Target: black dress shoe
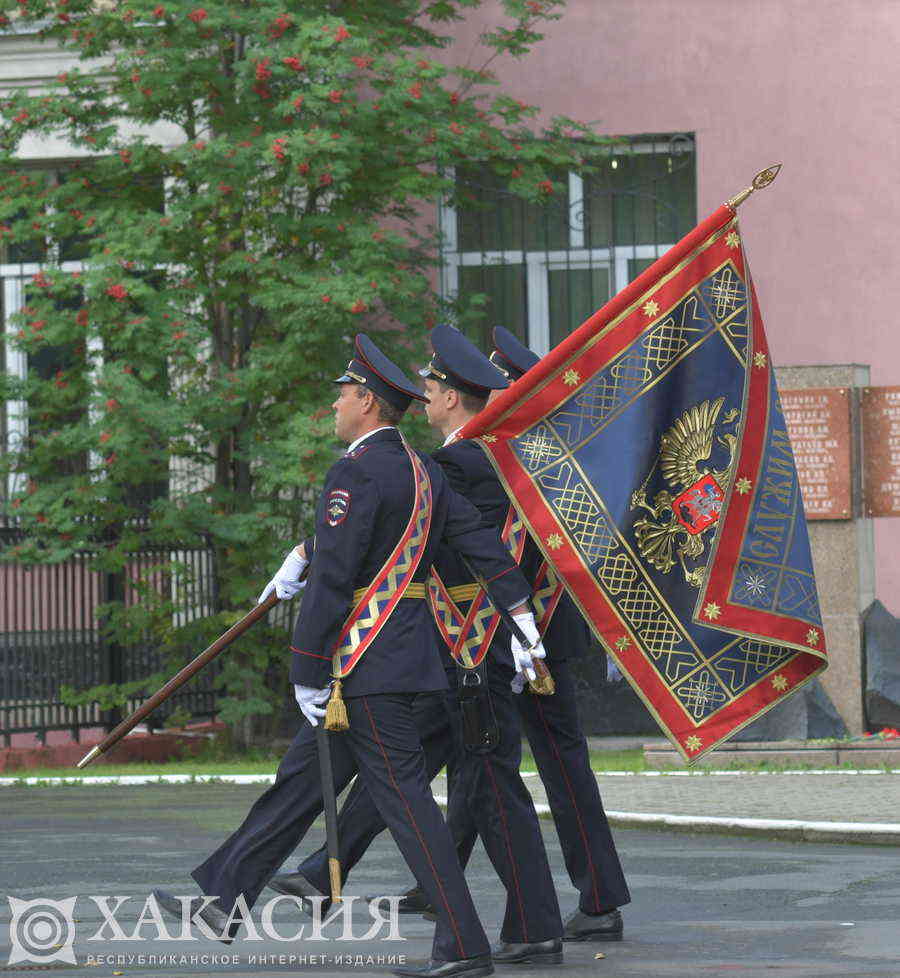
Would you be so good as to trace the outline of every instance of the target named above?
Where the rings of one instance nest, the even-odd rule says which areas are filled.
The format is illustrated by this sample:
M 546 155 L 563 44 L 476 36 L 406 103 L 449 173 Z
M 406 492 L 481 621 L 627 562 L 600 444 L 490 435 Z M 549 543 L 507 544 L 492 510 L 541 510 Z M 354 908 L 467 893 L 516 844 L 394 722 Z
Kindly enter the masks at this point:
M 617 908 L 606 913 L 600 914 L 587 914 L 578 910 L 566 921 L 563 936 L 563 941 L 614 941 L 621 940 L 623 935 L 623 922 L 621 914 Z
M 202 904 L 202 897 L 192 897 L 190 903 L 190 917 L 195 915 L 204 920 L 222 943 L 231 944 L 234 936 L 227 933 L 228 916 L 215 904 L 208 905 L 198 912 L 197 908 Z M 163 890 L 154 889 L 152 892 L 158 906 L 169 915 L 180 922 L 182 921 L 182 902 L 173 895 Z
M 320 891 L 302 874 L 298 873 L 276 875 L 268 880 L 268 887 L 279 893 L 299 898 L 303 910 L 310 916 L 314 916 L 314 905 L 309 897 L 324 897 L 321 913 L 326 913 L 331 906 L 331 898 Z
M 423 890 L 416 885 L 401 896 L 398 905 L 398 913 L 403 914 L 430 914 L 434 913 Z M 366 896 L 368 903 L 374 903 L 383 899 L 383 896 Z
M 492 949 L 493 961 L 498 964 L 526 963 L 547 964 L 561 963 L 563 959 L 562 939 L 557 938 L 545 941 L 526 943 L 501 942 Z
M 422 966 L 402 966 L 394 970 L 392 974 L 406 978 L 452 978 L 452 976 L 465 976 L 465 978 L 477 978 L 493 974 L 494 970 L 490 954 L 476 957 L 461 959 L 455 961 L 441 962 L 432 960 Z

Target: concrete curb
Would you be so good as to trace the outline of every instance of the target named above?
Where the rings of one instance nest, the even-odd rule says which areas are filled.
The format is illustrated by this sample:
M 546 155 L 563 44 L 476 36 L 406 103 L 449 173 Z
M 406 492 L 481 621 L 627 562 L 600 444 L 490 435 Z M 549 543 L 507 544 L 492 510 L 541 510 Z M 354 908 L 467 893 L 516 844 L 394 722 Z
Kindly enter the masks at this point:
M 758 836 L 789 841 L 846 843 L 893 846 L 900 846 L 900 823 L 833 822 L 683 815 L 661 813 L 641 813 L 606 811 L 611 826 L 627 828 L 646 828 L 704 834 Z
M 611 825 L 615 827 L 652 829 L 703 834 L 746 835 L 795 841 L 867 844 L 900 846 L 900 824 L 888 823 L 849 823 L 679 815 L 663 813 L 643 813 L 608 811 L 605 812 Z M 534 802 L 538 816 L 547 817 L 551 814 L 548 804 Z M 435 800 L 444 808 L 447 803 L 447 797 L 435 795 Z
M 606 811 L 610 824 L 617 827 L 731 835 L 757 836 L 795 841 L 845 843 L 900 846 L 900 823 L 835 822 L 691 815 L 682 814 Z M 212 775 L 169 774 L 165 775 L 135 775 L 41 778 L 0 778 L 0 787 L 33 786 L 115 785 L 130 786 L 161 784 L 201 784 L 216 783 L 246 785 L 268 785 L 274 782 L 275 774 L 232 774 Z M 598 777 L 619 776 L 648 776 L 652 777 L 728 775 L 742 777 L 752 777 L 774 773 L 790 773 L 798 775 L 834 773 L 863 775 L 883 772 L 861 770 L 857 771 L 739 772 L 595 772 Z M 547 803 L 535 802 L 537 814 L 544 817 L 551 814 Z M 435 795 L 435 800 L 444 808 L 447 804 L 447 796 Z M 534 772 L 524 772 L 529 777 L 536 776 Z
M 256 784 L 272 784 L 275 779 L 275 774 L 163 774 L 38 777 L 34 776 L 0 777 L 0 787 L 75 785 L 99 785 L 122 786 L 156 784 L 220 783 L 245 785 Z M 724 770 L 620 771 L 592 771 L 597 778 L 623 777 L 648 778 L 691 777 L 737 777 L 830 775 L 851 776 L 882 775 L 900 775 L 900 769 L 881 769 L 833 770 L 799 769 L 790 770 L 728 771 Z M 538 773 L 534 771 L 521 772 L 524 779 L 539 777 Z

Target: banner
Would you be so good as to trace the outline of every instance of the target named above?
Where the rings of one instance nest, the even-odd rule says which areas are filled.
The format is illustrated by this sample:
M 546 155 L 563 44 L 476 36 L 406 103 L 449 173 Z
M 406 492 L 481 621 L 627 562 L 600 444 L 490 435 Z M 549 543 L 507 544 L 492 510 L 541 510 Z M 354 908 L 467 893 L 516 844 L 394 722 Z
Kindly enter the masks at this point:
M 534 538 L 605 647 L 678 750 L 688 759 L 700 757 L 825 669 L 826 652 L 802 500 L 759 310 L 746 262 L 735 211 L 724 205 L 574 332 L 470 422 L 460 435 L 479 439 Z

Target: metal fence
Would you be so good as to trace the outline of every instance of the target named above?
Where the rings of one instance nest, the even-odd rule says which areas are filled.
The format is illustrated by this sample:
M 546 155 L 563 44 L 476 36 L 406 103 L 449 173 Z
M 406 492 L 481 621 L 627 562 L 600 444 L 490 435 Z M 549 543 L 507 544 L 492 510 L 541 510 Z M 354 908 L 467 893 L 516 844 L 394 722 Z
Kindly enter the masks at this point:
M 72 708 L 63 704 L 60 694 L 63 685 L 79 689 L 141 680 L 164 668 L 172 650 L 162 651 L 144 635 L 125 642 L 111 641 L 102 625 L 102 605 L 112 601 L 124 601 L 127 606 L 140 600 L 134 584 L 143 578 L 159 589 L 171 589 L 189 580 L 187 594 L 182 594 L 175 624 L 183 625 L 212 613 L 216 606 L 216 578 L 212 551 L 203 549 L 171 550 L 135 553 L 122 573 L 102 573 L 92 569 L 83 555 L 55 564 L 0 563 L 0 742 L 10 747 L 13 734 L 31 733 L 44 742 L 49 731 L 68 731 L 77 740 L 85 729 L 109 729 L 122 718 L 119 710 L 101 710 L 96 703 Z M 181 707 L 195 719 L 211 718 L 216 713 L 216 695 L 213 686 L 218 670 L 213 662 L 166 703 L 165 716 Z M 188 572 L 176 583 L 166 568 L 174 559 Z M 12 527 L 0 528 L 3 542 L 14 543 L 19 532 Z M 123 708 L 127 712 L 137 707 L 146 696 L 138 694 Z M 198 650 L 184 649 L 185 657 Z

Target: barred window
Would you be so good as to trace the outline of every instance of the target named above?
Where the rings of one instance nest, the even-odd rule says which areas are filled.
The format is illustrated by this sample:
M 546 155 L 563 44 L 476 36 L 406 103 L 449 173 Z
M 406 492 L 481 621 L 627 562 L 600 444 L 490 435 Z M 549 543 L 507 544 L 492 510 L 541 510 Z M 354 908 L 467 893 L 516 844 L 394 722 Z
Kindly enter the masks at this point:
M 89 235 L 81 234 L 56 240 L 39 233 L 23 242 L 0 243 L 0 315 L 4 324 L 5 340 L 2 351 L 2 370 L 24 379 L 29 372 L 46 381 L 62 373 L 87 371 L 86 352 L 101 353 L 107 361 L 112 356 L 108 351 L 78 349 L 73 346 L 45 346 L 29 355 L 10 342 L 13 331 L 12 317 L 27 305 L 33 276 L 50 261 L 68 272 L 82 271 L 82 263 L 88 252 Z M 70 411 L 52 420 L 38 396 L 28 401 L 4 401 L 0 415 L 0 448 L 6 452 L 16 451 L 24 443 L 35 444 L 60 421 L 75 422 L 87 412 L 87 404 L 73 404 Z M 96 185 L 97 195 L 108 201 L 125 192 L 148 208 L 164 214 L 164 196 L 162 183 L 158 181 L 135 181 L 126 176 L 118 184 L 108 181 Z M 37 184 L 43 182 L 52 187 L 63 187 L 72 177 L 91 176 L 90 163 L 86 160 L 76 170 L 69 166 L 33 168 L 31 175 Z M 148 503 L 167 492 L 166 460 L 162 460 L 160 478 L 134 488 L 137 496 Z M 90 460 L 87 452 L 74 452 L 70 457 L 59 460 L 59 469 L 71 475 L 89 471 Z M 0 500 L 22 490 L 26 478 L 24 472 L 11 475 L 7 486 L 0 486 Z M 168 382 L 163 362 L 158 373 L 163 390 Z M 61 303 L 74 313 L 81 305 L 80 300 Z
M 467 166 L 456 170 L 458 206 L 441 208 L 442 250 L 442 293 L 447 300 L 481 294 L 483 301 L 462 318 L 459 325 L 484 349 L 490 348 L 490 327 L 501 323 L 539 353 L 546 353 L 686 234 L 696 223 L 695 138 L 690 134 L 633 136 L 610 145 L 596 163 L 596 172 L 583 176 L 574 172 L 553 174 L 556 193 L 545 205 L 530 203 L 513 194 L 489 167 Z

